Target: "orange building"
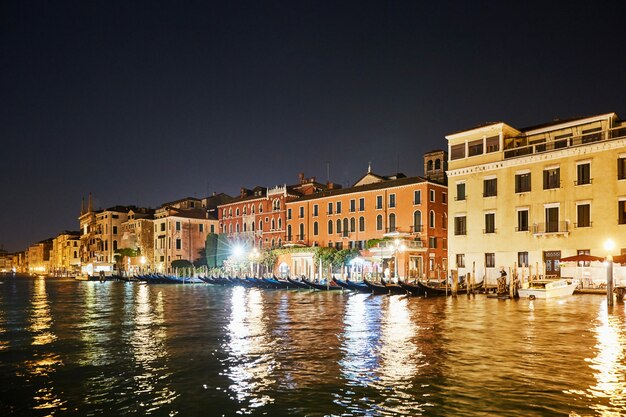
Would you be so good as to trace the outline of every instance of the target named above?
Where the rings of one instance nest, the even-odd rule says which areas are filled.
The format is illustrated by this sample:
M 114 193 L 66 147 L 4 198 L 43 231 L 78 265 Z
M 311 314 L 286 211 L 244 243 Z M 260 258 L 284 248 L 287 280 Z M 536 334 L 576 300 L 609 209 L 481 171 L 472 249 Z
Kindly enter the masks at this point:
M 286 235 L 286 202 L 329 188 L 328 185 L 317 183 L 314 178 L 305 178 L 304 174 L 299 174 L 299 183 L 295 185 L 283 185 L 268 189 L 258 186 L 251 190 L 242 188 L 239 196 L 230 201 L 218 206 L 219 233 L 227 235 L 230 239 L 248 247 L 267 248 L 274 248 L 284 246 Z
M 287 218 L 285 241 L 298 246 L 326 246 L 338 249 L 359 248 L 362 256 L 351 268 L 352 272 L 359 274 L 404 278 L 443 277 L 447 276 L 447 186 L 421 177 L 407 177 L 402 174 L 391 176 L 380 176 L 369 171 L 353 185 L 345 189 L 327 190 L 286 202 Z M 313 257 L 312 253 L 298 253 L 280 260 L 279 270 L 281 274 L 316 276 Z

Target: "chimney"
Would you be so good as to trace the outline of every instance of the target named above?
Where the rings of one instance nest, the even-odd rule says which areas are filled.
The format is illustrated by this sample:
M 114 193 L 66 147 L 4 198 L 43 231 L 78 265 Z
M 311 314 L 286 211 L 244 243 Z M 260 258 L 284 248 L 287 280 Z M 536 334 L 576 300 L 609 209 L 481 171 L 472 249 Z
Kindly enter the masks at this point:
M 299 173 L 298 175 L 299 179 L 299 183 L 302 184 L 303 184 L 305 180 L 305 176 L 304 173 Z
M 247 189 L 242 187 L 240 190 L 240 197 L 245 197 L 247 194 L 248 189 L 247 191 Z

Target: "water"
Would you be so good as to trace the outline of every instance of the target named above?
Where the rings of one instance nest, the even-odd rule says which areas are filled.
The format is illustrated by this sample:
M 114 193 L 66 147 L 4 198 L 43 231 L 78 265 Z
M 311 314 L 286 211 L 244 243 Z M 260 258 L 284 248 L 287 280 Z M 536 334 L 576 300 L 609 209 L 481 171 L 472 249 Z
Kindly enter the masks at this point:
M 0 416 L 94 415 L 215 416 L 257 415 L 280 416 L 488 416 L 626 416 L 626 314 L 624 304 L 617 304 L 607 313 L 606 296 L 583 295 L 560 300 L 493 300 L 483 296 L 424 299 L 340 293 L 305 292 L 214 287 L 206 285 L 144 285 L 116 282 L 78 282 L 65 280 L 4 278 L 0 288 Z

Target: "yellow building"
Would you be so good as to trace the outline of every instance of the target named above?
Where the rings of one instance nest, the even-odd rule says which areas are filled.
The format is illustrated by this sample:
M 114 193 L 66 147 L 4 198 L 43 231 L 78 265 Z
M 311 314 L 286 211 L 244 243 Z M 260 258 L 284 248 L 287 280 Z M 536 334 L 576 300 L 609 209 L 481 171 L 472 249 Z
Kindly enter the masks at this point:
M 52 240 L 52 249 L 50 253 L 50 274 L 57 276 L 72 276 L 80 273 L 80 232 L 76 231 L 64 231 Z
M 615 113 L 553 122 L 520 130 L 504 123 L 494 123 L 448 135 L 448 175 L 450 199 L 448 219 L 449 263 L 463 275 L 475 268 L 477 278 L 484 276 L 493 283 L 503 267 L 507 269 L 517 265 L 530 265 L 534 274 L 557 276 L 561 274 L 560 258 L 584 253 L 605 257 L 604 242 L 610 238 L 617 244 L 613 255 L 626 252 L 626 123 L 621 121 Z

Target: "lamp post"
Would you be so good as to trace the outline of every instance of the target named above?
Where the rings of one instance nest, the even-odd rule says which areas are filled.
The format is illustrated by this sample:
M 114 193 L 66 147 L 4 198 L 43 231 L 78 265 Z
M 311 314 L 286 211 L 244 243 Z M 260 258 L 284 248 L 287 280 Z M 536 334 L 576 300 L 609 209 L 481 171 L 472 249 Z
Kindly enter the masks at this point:
M 615 243 L 611 239 L 607 239 L 604 244 L 604 248 L 607 253 L 606 264 L 607 262 L 607 284 L 606 288 L 607 294 L 607 306 L 613 306 L 613 262 L 611 254 L 615 247 Z
M 394 252 L 394 282 L 398 283 L 398 252 L 400 252 L 404 251 L 405 247 L 404 243 L 402 243 L 399 239 L 395 239 L 394 242 L 395 251 Z
M 143 275 L 146 262 L 146 258 L 145 256 L 141 256 L 140 260 L 141 268 L 141 275 L 142 273 Z
M 254 275 L 254 264 L 256 263 L 257 268 L 256 269 L 256 276 L 258 279 L 258 261 L 259 253 L 256 247 L 254 247 L 249 256 L 250 256 L 251 261 L 250 262 L 250 271 L 251 275 Z

